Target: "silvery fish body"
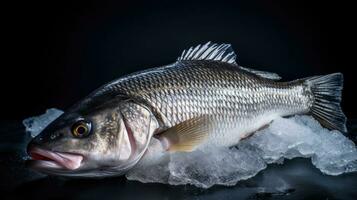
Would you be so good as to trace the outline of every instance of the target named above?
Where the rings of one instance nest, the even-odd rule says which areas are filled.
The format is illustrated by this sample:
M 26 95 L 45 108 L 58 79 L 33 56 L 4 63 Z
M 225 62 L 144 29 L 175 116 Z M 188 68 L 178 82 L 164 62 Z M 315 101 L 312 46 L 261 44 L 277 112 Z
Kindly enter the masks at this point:
M 230 146 L 236 144 L 241 139 L 245 137 L 267 124 L 272 120 L 277 117 L 309 112 L 314 100 L 311 91 L 303 81 L 285 82 L 277 82 L 273 80 L 260 77 L 231 64 L 214 61 L 181 61 L 168 66 L 162 67 L 128 76 L 118 80 L 110 84 L 103 89 L 102 92 L 108 91 L 122 94 L 136 100 L 140 104 L 147 106 L 153 113 L 156 119 L 159 123 L 159 129 L 163 130 L 190 119 L 204 115 L 212 119 L 214 131 L 210 135 L 211 139 L 207 141 L 219 145 Z
M 135 165 L 143 156 L 153 138 L 160 141 L 166 151 L 192 151 L 198 148 L 203 148 L 207 145 L 226 146 L 236 145 L 239 141 L 247 137 L 268 124 L 277 117 L 298 114 L 311 114 L 325 127 L 346 132 L 345 123 L 346 119 L 340 107 L 343 76 L 339 73 L 322 76 L 318 76 L 287 82 L 280 82 L 277 74 L 250 69 L 239 66 L 235 60 L 236 56 L 228 44 L 219 45 L 211 43 L 207 43 L 183 52 L 176 62 L 166 66 L 150 69 L 125 76 L 114 81 L 98 89 L 70 109 L 32 143 L 29 153 L 34 155 L 39 154 L 46 157 L 52 156 L 42 151 L 44 149 L 60 153 L 69 152 L 83 157 L 70 165 L 57 162 L 57 169 L 64 165 L 66 169 L 48 170 L 48 166 L 38 165 L 45 173 L 64 175 L 93 176 L 102 176 L 122 174 Z M 67 140 L 59 139 L 64 134 Z M 73 128 L 62 128 L 68 125 Z

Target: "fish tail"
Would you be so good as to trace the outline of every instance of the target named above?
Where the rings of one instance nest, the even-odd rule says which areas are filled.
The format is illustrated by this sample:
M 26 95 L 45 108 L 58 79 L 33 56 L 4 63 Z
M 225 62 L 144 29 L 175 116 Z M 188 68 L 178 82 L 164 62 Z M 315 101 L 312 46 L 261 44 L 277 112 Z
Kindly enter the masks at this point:
M 326 75 L 318 76 L 314 76 L 306 79 L 305 81 L 310 87 L 311 91 L 313 95 L 313 102 L 310 112 L 314 118 L 320 122 L 320 124 L 329 129 L 333 129 L 338 130 L 342 132 L 347 132 L 346 123 L 346 117 L 343 112 L 340 105 L 343 86 L 343 73 L 334 73 Z

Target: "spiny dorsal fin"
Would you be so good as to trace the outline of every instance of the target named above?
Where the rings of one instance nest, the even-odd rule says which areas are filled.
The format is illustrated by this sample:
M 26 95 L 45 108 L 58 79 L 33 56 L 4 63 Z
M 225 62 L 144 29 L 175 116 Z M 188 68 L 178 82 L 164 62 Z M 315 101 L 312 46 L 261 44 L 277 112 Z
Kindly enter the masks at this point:
M 243 67 L 237 65 L 236 61 L 236 57 L 237 57 L 230 44 L 219 44 L 208 42 L 206 44 L 202 45 L 201 44 L 195 47 L 192 47 L 187 50 L 183 51 L 181 56 L 177 59 L 178 61 L 187 60 L 211 60 L 224 62 L 236 65 L 241 69 L 247 71 L 263 78 L 275 80 L 280 80 L 281 78 L 278 74 L 270 72 L 261 71 Z
M 240 68 L 241 69 L 247 71 L 263 78 L 275 80 L 280 80 L 281 78 L 278 74 L 270 72 L 260 71 L 261 70 L 256 70 L 249 68 L 239 66 Z
M 179 61 L 186 60 L 211 60 L 224 62 L 234 64 L 236 64 L 236 55 L 234 51 L 232 49 L 230 44 L 219 44 L 208 42 L 207 43 L 203 45 L 199 45 L 195 47 L 192 47 L 187 50 L 184 50 L 181 55 L 177 60 Z

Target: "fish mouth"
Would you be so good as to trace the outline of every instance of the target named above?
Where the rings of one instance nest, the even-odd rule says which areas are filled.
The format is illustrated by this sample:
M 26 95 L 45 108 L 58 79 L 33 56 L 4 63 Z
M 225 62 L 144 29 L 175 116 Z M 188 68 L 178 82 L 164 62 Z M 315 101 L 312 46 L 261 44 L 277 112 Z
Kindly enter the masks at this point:
M 83 156 L 79 154 L 56 152 L 44 149 L 37 147 L 33 147 L 29 149 L 28 154 L 30 155 L 32 159 L 30 160 L 31 164 L 32 167 L 36 169 L 56 169 L 75 170 L 79 168 L 80 167 L 83 160 Z

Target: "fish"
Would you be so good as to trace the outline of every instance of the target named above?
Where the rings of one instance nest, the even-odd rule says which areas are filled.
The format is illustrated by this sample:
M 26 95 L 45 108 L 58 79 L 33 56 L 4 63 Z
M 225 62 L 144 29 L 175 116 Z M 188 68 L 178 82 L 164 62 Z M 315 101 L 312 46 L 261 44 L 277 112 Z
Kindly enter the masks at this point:
M 107 83 L 72 106 L 50 124 L 28 144 L 27 151 L 31 158 L 28 162 L 30 168 L 46 174 L 73 177 L 103 177 L 124 175 L 136 166 L 145 156 L 153 141 L 161 145 L 163 153 L 189 152 L 208 147 L 232 147 L 270 124 L 276 118 L 304 114 L 313 116 L 325 128 L 347 133 L 346 118 L 340 106 L 343 84 L 343 74 L 339 73 L 313 76 L 290 81 L 282 81 L 278 74 L 240 66 L 237 62 L 236 55 L 230 44 L 220 44 L 209 42 L 183 51 L 174 63 L 129 74 Z

